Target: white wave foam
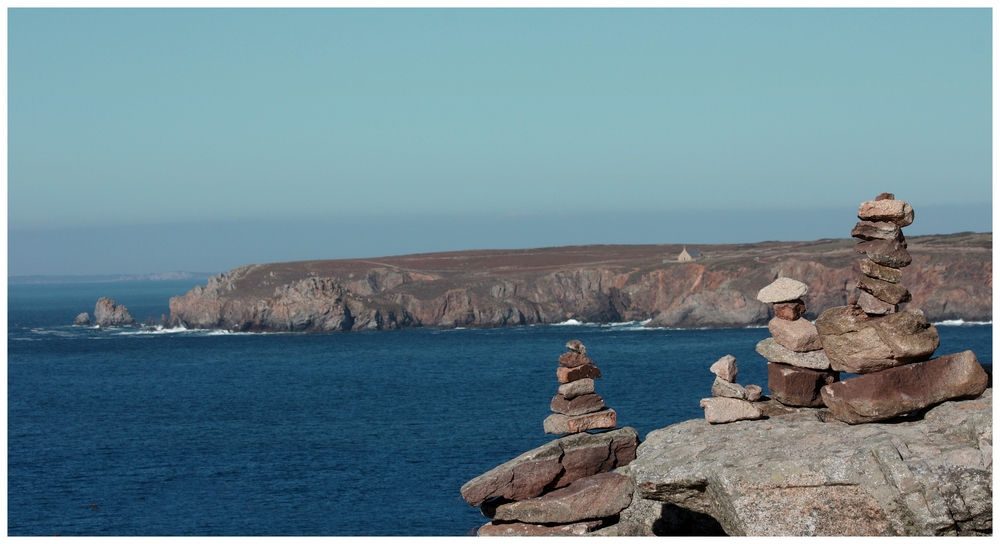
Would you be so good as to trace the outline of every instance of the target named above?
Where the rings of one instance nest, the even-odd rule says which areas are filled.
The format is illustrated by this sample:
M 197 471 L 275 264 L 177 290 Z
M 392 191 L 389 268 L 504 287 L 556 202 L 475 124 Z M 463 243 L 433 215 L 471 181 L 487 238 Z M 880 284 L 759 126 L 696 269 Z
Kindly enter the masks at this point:
M 552 323 L 551 326 L 571 326 L 592 325 L 597 325 L 590 323 L 584 323 L 579 321 L 575 319 L 569 319 L 563 322 L 557 323 Z
M 933 325 L 938 326 L 960 326 L 983 325 L 992 325 L 992 321 L 965 321 L 962 319 L 956 319 L 954 320 L 946 320 L 932 323 Z

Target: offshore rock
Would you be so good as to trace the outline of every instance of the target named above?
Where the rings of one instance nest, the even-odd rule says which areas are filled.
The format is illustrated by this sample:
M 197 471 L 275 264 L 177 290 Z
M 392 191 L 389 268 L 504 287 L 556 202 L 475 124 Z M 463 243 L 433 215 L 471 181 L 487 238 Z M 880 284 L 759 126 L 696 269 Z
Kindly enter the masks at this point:
M 603 524 L 601 520 L 591 520 L 571 524 L 557 525 L 548 525 L 530 524 L 518 522 L 492 522 L 484 525 L 477 531 L 477 536 L 582 536 L 592 532 Z
M 701 399 L 700 406 L 704 409 L 706 421 L 713 424 L 719 424 L 730 423 L 743 420 L 752 420 L 762 418 L 762 413 L 758 408 L 748 401 L 734 398 L 716 397 L 707 398 Z
M 757 299 L 764 303 L 780 303 L 792 301 L 800 299 L 808 292 L 808 286 L 800 281 L 785 277 L 775 279 L 776 280 L 758 292 Z
M 76 326 L 89 326 L 91 323 L 89 315 L 87 312 L 79 313 L 75 319 L 73 325 Z
M 775 341 L 782 346 L 794 352 L 806 352 L 819 350 L 823 347 L 816 328 L 811 322 L 805 319 L 791 321 L 775 317 L 769 322 L 768 329 Z
M 780 345 L 772 338 L 766 338 L 757 344 L 755 350 L 762 356 L 770 362 L 781 363 L 798 367 L 816 370 L 826 370 L 830 369 L 830 361 L 823 350 L 819 350 L 810 352 L 794 352 Z
M 595 381 L 591 378 L 585 378 L 560 385 L 558 389 L 558 394 L 562 396 L 568 400 L 573 399 L 579 396 L 594 393 L 595 389 Z
M 988 535 L 992 533 L 992 389 L 975 400 L 949 401 L 930 409 L 922 418 L 890 424 L 876 423 L 854 426 L 817 416 L 826 410 L 796 409 L 762 420 L 713 425 L 699 418 L 649 432 L 634 462 L 617 472 L 631 476 L 638 486 L 633 502 L 622 514 L 616 534 L 669 534 L 663 527 L 677 511 L 686 512 L 690 518 L 715 519 L 727 535 L 745 536 Z
M 514 501 L 536 497 L 545 492 L 568 485 L 581 478 L 626 465 L 634 459 L 639 440 L 637 431 L 629 426 L 611 431 L 599 433 L 580 433 L 557 439 L 506 462 L 464 484 L 461 489 L 462 496 L 470 505 L 477 506 L 492 498 L 501 498 Z
M 736 362 L 736 358 L 733 355 L 727 354 L 711 365 L 710 370 L 713 373 L 719 378 L 728 382 L 734 382 L 738 373 L 738 366 Z
M 823 400 L 837 419 L 852 424 L 881 421 L 928 407 L 946 400 L 979 396 L 987 388 L 988 376 L 971 350 L 944 356 L 924 362 L 911 364 L 857 377 L 826 386 L 822 391 Z
M 886 221 L 891 222 L 900 227 L 904 227 L 912 224 L 914 217 L 914 212 L 911 206 L 907 202 L 896 200 L 886 199 L 882 200 L 863 202 L 860 206 L 858 214 L 858 218 L 864 221 L 879 222 Z
M 591 519 L 607 518 L 617 514 L 630 505 L 634 489 L 634 483 L 629 477 L 611 472 L 597 474 L 579 479 L 566 487 L 546 494 L 540 497 L 501 505 L 497 507 L 494 521 L 517 521 L 539 524 L 543 523 L 566 524 Z
M 857 283 L 856 286 L 863 291 L 867 292 L 886 303 L 893 305 L 908 302 L 912 299 L 908 290 L 901 285 L 887 282 L 866 276 L 862 276 Z
M 573 368 L 561 367 L 557 368 L 557 380 L 561 383 L 568 383 L 587 378 L 601 378 L 601 371 L 595 365 L 585 365 Z
M 550 414 L 543 422 L 543 429 L 546 434 L 562 434 L 579 433 L 590 430 L 601 429 L 612 429 L 617 425 L 616 412 L 612 409 L 606 408 L 599 411 L 577 416 L 570 416 L 562 414 Z
M 881 265 L 874 262 L 869 259 L 863 259 L 858 263 L 863 274 L 873 278 L 882 280 L 891 283 L 899 283 L 902 278 L 902 273 L 900 269 Z
M 94 312 L 94 320 L 95 324 L 102 327 L 109 326 L 130 326 L 136 324 L 135 320 L 130 315 L 126 307 L 117 305 L 112 299 L 105 297 L 101 297 L 96 304 Z
M 818 371 L 769 362 L 767 366 L 768 372 L 768 387 L 772 398 L 787 406 L 816 407 L 823 406 L 821 391 L 823 387 L 839 380 L 839 372 L 833 371 Z
M 801 299 L 783 303 L 777 303 L 772 306 L 776 317 L 792 321 L 799 319 L 805 312 L 806 307 L 803 301 Z
M 575 397 L 572 399 L 568 399 L 562 395 L 556 395 L 552 400 L 550 404 L 550 408 L 553 412 L 570 416 L 582 415 L 598 411 L 605 407 L 603 399 L 599 394 L 591 393 Z
M 864 254 L 873 262 L 880 265 L 893 268 L 902 268 L 908 266 L 912 261 L 912 256 L 908 253 L 906 243 L 895 240 L 875 240 L 858 243 L 854 249 L 856 253 Z
M 907 310 L 879 317 L 868 316 L 862 309 L 855 305 L 829 309 L 817 318 L 816 324 L 826 354 L 834 370 L 858 374 L 866 374 L 909 363 L 928 359 L 939 346 L 939 338 L 936 328 L 929 324 L 921 311 Z

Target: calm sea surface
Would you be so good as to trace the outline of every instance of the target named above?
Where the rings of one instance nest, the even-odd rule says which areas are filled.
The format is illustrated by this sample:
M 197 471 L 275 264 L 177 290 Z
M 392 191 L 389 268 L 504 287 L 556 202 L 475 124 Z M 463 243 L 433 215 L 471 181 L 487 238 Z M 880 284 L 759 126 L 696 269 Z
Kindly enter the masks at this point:
M 135 329 L 94 329 L 69 326 L 78 312 L 91 312 L 98 297 L 106 295 L 127 306 L 138 322 L 166 313 L 169 296 L 183 294 L 197 283 L 183 281 L 8 286 L 8 535 L 466 535 L 488 520 L 461 499 L 458 488 L 473 477 L 555 437 L 543 434 L 542 423 L 556 389 L 557 359 L 569 339 L 580 339 L 603 372 L 595 388 L 618 414 L 619 426 L 634 426 L 643 438 L 651 430 L 703 415 L 698 400 L 709 395 L 713 377 L 707 367 L 724 354 L 735 354 L 739 365 L 738 383 L 766 386 L 766 362 L 753 351 L 768 329 L 688 330 L 643 329 L 640 325 L 556 325 L 484 330 L 415 330 L 329 334 L 231 334 L 217 331 L 145 332 Z M 992 325 L 939 326 L 942 355 L 972 348 L 982 363 L 992 364 Z

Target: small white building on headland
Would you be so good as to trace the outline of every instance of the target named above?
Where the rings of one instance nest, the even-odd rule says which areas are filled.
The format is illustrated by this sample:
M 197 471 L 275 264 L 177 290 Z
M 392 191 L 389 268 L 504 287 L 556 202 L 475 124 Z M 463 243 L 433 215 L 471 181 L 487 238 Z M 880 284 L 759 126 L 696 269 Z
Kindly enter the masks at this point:
M 677 259 L 678 262 L 687 262 L 696 260 L 702 258 L 704 255 L 699 251 L 695 249 L 689 250 L 688 251 L 685 245 L 683 249 L 679 255 Z

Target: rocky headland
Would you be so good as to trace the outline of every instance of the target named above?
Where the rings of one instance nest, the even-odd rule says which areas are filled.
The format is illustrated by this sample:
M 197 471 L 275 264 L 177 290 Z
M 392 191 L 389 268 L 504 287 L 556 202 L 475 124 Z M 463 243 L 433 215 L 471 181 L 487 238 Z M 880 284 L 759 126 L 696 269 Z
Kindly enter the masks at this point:
M 515 250 L 468 251 L 365 259 L 311 261 L 249 265 L 210 278 L 208 283 L 170 301 L 171 323 L 191 328 L 215 328 L 245 331 L 326 331 L 379 330 L 412 327 L 493 327 L 564 322 L 569 319 L 598 323 L 649 320 L 648 327 L 737 327 L 767 324 L 775 315 L 773 307 L 755 298 L 760 289 L 782 276 L 803 281 L 809 289 L 803 316 L 812 322 L 824 311 L 868 294 L 856 285 L 863 274 L 852 239 L 829 239 L 809 242 L 765 242 L 753 244 L 699 246 L 702 258 L 679 263 L 680 245 L 604 245 Z M 992 319 L 992 233 L 962 233 L 950 235 L 917 236 L 906 239 L 912 261 L 901 273 L 901 282 L 908 288 L 909 300 L 898 306 L 921 311 L 930 322 L 945 320 L 988 321 Z

